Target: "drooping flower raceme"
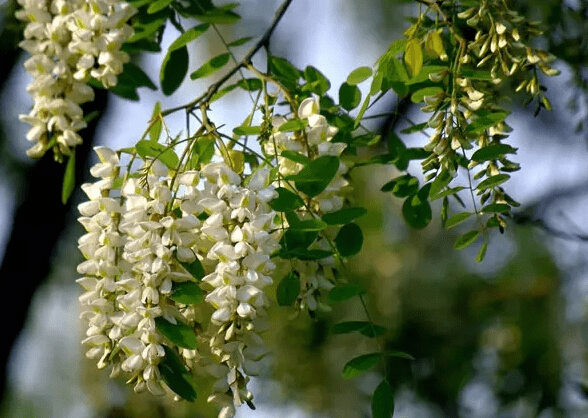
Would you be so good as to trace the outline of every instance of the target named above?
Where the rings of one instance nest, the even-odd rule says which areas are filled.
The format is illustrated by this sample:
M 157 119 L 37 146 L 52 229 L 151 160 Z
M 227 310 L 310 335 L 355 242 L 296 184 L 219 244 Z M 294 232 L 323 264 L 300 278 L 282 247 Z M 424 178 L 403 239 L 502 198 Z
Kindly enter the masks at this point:
M 252 397 L 246 386 L 249 377 L 258 373 L 260 360 L 266 352 L 259 334 L 263 330 L 268 300 L 263 289 L 273 282 L 270 277 L 275 267 L 269 256 L 279 249 L 279 219 L 267 203 L 277 195 L 270 182 L 268 169 L 259 169 L 244 187 L 241 178 L 224 162 L 208 163 L 199 171 L 189 170 L 172 174 L 159 160 L 147 160 L 137 172 L 121 173 L 118 153 L 99 146 L 96 150 L 101 161 L 90 170 L 99 181 L 82 186 L 90 200 L 78 206 L 82 216 L 80 220 L 87 233 L 79 239 L 79 247 L 86 260 L 77 267 L 83 277 L 77 280 L 86 291 L 79 299 L 84 308 L 82 316 L 88 323 L 84 345 L 88 346 L 87 357 L 97 359 L 99 369 L 112 365 L 112 376 L 127 372 L 137 391 L 146 389 L 155 394 L 165 394 L 160 365 L 166 361 L 166 350 L 173 350 L 191 373 L 211 375 L 217 379 L 209 400 L 220 404 L 222 417 L 233 417 L 236 405 L 251 403 Z M 192 303 L 176 297 L 177 288 L 187 283 L 198 284 L 198 292 L 204 292 L 204 303 Z M 199 284 L 187 268 L 194 263 L 201 265 L 204 271 Z M 171 327 L 194 336 L 180 340 L 165 331 Z M 208 328 L 197 326 L 207 310 L 211 312 Z
M 208 196 L 201 200 L 201 204 L 210 215 L 203 223 L 201 230 L 204 237 L 213 243 L 206 256 L 210 260 L 219 260 L 214 270 L 202 280 L 214 289 L 204 299 L 216 309 L 210 318 L 213 326 L 210 344 L 211 352 L 225 368 L 214 386 L 209 400 L 221 405 L 221 418 L 234 416 L 234 407 L 252 401 L 252 395 L 246 387 L 249 375 L 257 375 L 259 371 L 258 361 L 265 353 L 259 333 L 264 327 L 265 308 L 269 305 L 263 289 L 272 283 L 271 275 L 275 267 L 269 256 L 279 248 L 280 232 L 278 218 L 268 204 L 277 194 L 269 183 L 269 169 L 260 169 L 254 174 L 245 188 L 240 185 L 240 178 L 223 163 L 207 165 L 202 171 L 212 186 L 206 191 Z
M 27 89 L 35 102 L 29 114 L 20 116 L 21 120 L 31 125 L 26 139 L 34 144 L 26 153 L 33 158 L 41 158 L 48 149 L 53 148 L 57 159 L 69 154 L 74 147 L 83 141 L 77 132 L 86 126 L 80 104 L 94 100 L 94 91 L 87 83 L 93 77 L 107 87 L 114 86 L 125 62 L 129 59 L 128 55 L 120 50 L 121 44 L 132 36 L 133 30 L 126 22 L 137 10 L 128 3 L 116 0 L 17 0 L 22 7 L 15 15 L 27 23 L 23 40 L 19 45 L 32 55 L 25 63 L 25 69 L 34 78 Z
M 346 143 L 332 142 L 333 137 L 339 132 L 337 128 L 329 125 L 325 117 L 321 115 L 318 97 L 311 97 L 302 101 L 297 111 L 297 118 L 307 121 L 308 126 L 304 131 L 300 131 L 289 134 L 278 129 L 287 120 L 281 116 L 274 116 L 272 123 L 275 131 L 264 144 L 264 151 L 273 160 L 277 159 L 280 174 L 286 176 L 299 173 L 303 168 L 302 164 L 281 156 L 282 151 L 293 151 L 301 154 L 311 159 L 327 156 L 340 157 L 346 147 Z M 292 260 L 292 265 L 300 279 L 301 287 L 298 305 L 301 309 L 313 312 L 317 310 L 330 310 L 328 306 L 322 303 L 319 298 L 321 294 L 331 289 L 334 285 L 333 269 L 335 265 L 334 257 L 328 257 L 318 261 L 308 261 Z M 320 193 L 309 200 L 309 207 L 317 214 L 321 215 L 339 210 L 343 207 L 345 193 L 349 190 L 348 183 L 344 176 L 349 169 L 344 162 L 340 161 L 337 172 L 326 188 Z M 327 250 L 331 249 L 327 241 L 320 238 L 312 245 L 317 249 Z M 303 219 L 309 218 L 308 208 L 304 207 L 297 211 L 299 216 Z

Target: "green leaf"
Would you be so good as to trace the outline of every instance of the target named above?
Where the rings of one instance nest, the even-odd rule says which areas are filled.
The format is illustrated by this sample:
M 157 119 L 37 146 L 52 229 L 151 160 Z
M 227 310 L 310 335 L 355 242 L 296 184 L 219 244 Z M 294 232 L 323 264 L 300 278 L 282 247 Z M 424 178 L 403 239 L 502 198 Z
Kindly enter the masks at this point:
M 147 10 L 147 14 L 152 14 L 164 9 L 165 8 L 175 0 L 156 0 L 150 4 Z
M 460 191 L 464 190 L 466 188 L 463 186 L 457 186 L 459 187 L 451 188 L 447 189 L 443 191 L 436 195 L 432 195 L 430 196 L 430 200 L 436 200 L 459 192 Z
M 333 325 L 332 330 L 333 334 L 346 334 L 361 330 L 370 325 L 370 322 L 364 321 L 346 321 L 348 322 L 343 322 Z
M 203 302 L 203 293 L 197 283 L 191 282 L 183 282 L 179 283 L 175 282 L 172 288 L 172 292 L 170 296 L 171 299 L 177 302 L 188 305 L 198 304 Z
M 495 203 L 484 206 L 481 210 L 482 212 L 487 213 L 498 213 L 507 212 L 510 210 L 510 206 L 508 204 L 504 203 Z
M 237 14 L 229 10 L 224 10 L 221 8 L 215 8 L 203 14 L 195 15 L 193 17 L 198 20 L 204 22 L 212 24 L 233 24 L 238 22 L 242 18 Z
M 484 181 L 480 182 L 476 188 L 477 190 L 482 191 L 491 187 L 495 187 L 507 181 L 510 177 L 509 175 L 505 174 L 499 174 L 486 178 Z
M 381 187 L 381 191 L 386 192 L 390 191 L 397 197 L 404 197 L 414 195 L 418 192 L 419 182 L 417 178 L 408 174 L 406 174 L 390 181 Z
M 165 95 L 170 95 L 177 90 L 182 83 L 187 73 L 189 60 L 188 53 L 186 46 L 184 46 L 172 51 L 168 51 L 162 63 L 160 71 L 160 79 L 162 91 Z
M 454 244 L 454 248 L 459 250 L 465 248 L 470 245 L 474 243 L 477 239 L 480 233 L 480 231 L 474 230 L 475 231 L 470 231 L 464 234 L 458 238 Z
M 438 73 L 442 71 L 448 70 L 448 66 L 432 65 L 430 66 L 423 66 L 418 74 L 408 80 L 407 84 L 409 85 L 421 83 L 430 81 L 429 74 Z
M 327 227 L 326 223 L 319 219 L 309 219 L 307 220 L 298 221 L 298 222 L 294 224 L 290 224 L 289 229 L 295 231 L 321 231 Z
M 123 73 L 119 77 L 119 82 L 126 82 L 128 79 L 133 87 L 146 87 L 152 90 L 156 90 L 158 88 L 149 77 L 140 67 L 136 65 L 131 62 L 129 62 L 124 65 Z
M 455 215 L 448 219 L 445 223 L 445 227 L 446 229 L 450 229 L 460 224 L 466 220 L 474 214 L 471 212 L 463 212 Z
M 344 109 L 349 111 L 353 109 L 358 106 L 361 101 L 361 92 L 357 86 L 348 84 L 349 83 L 343 83 L 339 90 L 339 103 Z
M 277 287 L 276 293 L 277 301 L 280 306 L 291 306 L 295 302 L 299 295 L 300 291 L 300 280 L 298 275 L 292 272 L 290 272 L 281 280 Z
M 428 122 L 424 122 L 419 124 L 413 125 L 400 131 L 401 133 L 406 134 L 410 134 L 415 132 L 419 132 L 429 127 Z
M 192 155 L 190 161 L 190 169 L 197 169 L 199 165 L 207 164 L 212 158 L 214 154 L 214 147 L 215 141 L 214 137 L 210 136 L 204 136 L 197 139 L 197 141 L 193 142 L 192 149 Z
M 342 374 L 344 378 L 348 379 L 356 377 L 375 366 L 379 361 L 381 357 L 380 353 L 372 353 L 356 357 L 350 361 L 344 366 Z
M 419 39 L 413 38 L 407 42 L 405 51 L 404 60 L 409 70 L 412 77 L 418 74 L 421 70 L 422 65 L 423 61 L 423 55 Z
M 196 336 L 192 328 L 184 323 L 179 321 L 175 324 L 173 324 L 162 317 L 157 317 L 155 320 L 156 327 L 166 338 L 179 347 L 190 349 L 196 349 L 197 345 Z
M 244 90 L 249 91 L 257 91 L 261 89 L 262 87 L 262 81 L 256 78 L 248 78 L 246 79 L 242 79 L 237 82 L 237 86 Z
M 305 165 L 309 163 L 310 161 L 308 157 L 300 153 L 294 151 L 286 150 L 281 152 L 280 156 L 282 157 L 301 164 Z
M 233 129 L 233 133 L 238 136 L 259 135 L 261 132 L 261 126 L 239 126 Z
M 363 244 L 363 234 L 361 229 L 356 223 L 350 223 L 343 226 L 339 231 L 335 239 L 335 242 L 337 249 L 341 256 L 346 257 L 352 256 L 360 252 Z
M 389 46 L 387 51 L 385 55 L 388 56 L 395 56 L 399 54 L 405 50 L 407 41 L 405 38 L 401 38 L 392 42 Z
M 478 80 L 493 81 L 494 79 L 490 71 L 482 71 L 465 69 L 461 68 L 461 74 L 464 78 Z
M 479 263 L 479 262 L 483 261 L 486 255 L 488 245 L 488 241 L 486 240 L 485 239 L 479 251 L 475 261 Z
M 369 338 L 376 338 L 386 332 L 388 330 L 384 327 L 378 325 L 372 324 L 359 331 L 361 334 Z
M 187 401 L 192 402 L 196 399 L 197 395 L 196 391 L 194 389 L 190 372 L 186 369 L 176 352 L 165 345 L 162 345 L 165 353 L 165 355 L 160 363 L 158 364 L 158 368 L 164 381 L 169 388 L 179 396 Z
M 312 66 L 307 66 L 303 74 L 304 79 L 306 80 L 309 86 L 308 90 L 320 96 L 322 96 L 330 89 L 331 85 L 329 80 L 319 70 Z
M 269 61 L 269 65 L 271 74 L 275 75 L 285 86 L 287 88 L 295 89 L 298 85 L 298 81 L 301 75 L 301 73 L 298 69 L 285 59 L 280 57 L 274 56 L 270 56 Z
M 472 155 L 471 159 L 474 161 L 481 162 L 493 160 L 497 159 L 503 156 L 508 153 L 516 154 L 516 149 L 506 144 L 494 144 L 479 149 Z
M 179 263 L 189 272 L 192 277 L 199 281 L 205 276 L 204 272 L 204 268 L 201 263 L 197 256 L 196 259 L 192 262 L 191 263 L 183 262 Z
M 237 88 L 237 84 L 232 84 L 225 87 L 223 88 L 218 91 L 211 97 L 210 102 L 211 103 L 217 100 L 218 100 L 236 88 Z
M 389 350 L 384 353 L 386 356 L 395 357 L 411 360 L 415 360 L 415 358 L 409 354 L 401 351 L 393 350 Z
M 149 130 L 149 137 L 151 142 L 158 142 L 162 132 L 163 124 L 161 113 L 161 104 L 158 100 L 155 105 L 152 114 L 151 121 L 153 121 Z
M 427 87 L 414 92 L 411 96 L 411 100 L 414 104 L 415 103 L 423 102 L 425 97 L 428 96 L 434 96 L 444 91 L 443 90 L 443 89 L 439 87 Z
M 386 330 L 386 328 L 378 325 L 373 324 L 367 321 L 349 321 L 339 323 L 333 326 L 332 330 L 333 334 L 346 334 L 358 331 L 363 335 L 370 338 L 374 338 L 383 334 Z
M 233 47 L 240 46 L 248 42 L 252 39 L 254 39 L 251 37 L 244 37 L 237 40 L 231 42 L 226 45 L 229 47 Z
M 329 296 L 329 300 L 332 302 L 338 302 L 345 301 L 354 297 L 358 295 L 364 294 L 365 292 L 362 288 L 356 285 L 352 284 L 341 284 L 331 289 Z
M 65 170 L 63 179 L 61 199 L 63 204 L 65 205 L 69 199 L 74 190 L 75 186 L 75 149 L 69 157 L 67 163 Z
M 134 146 L 137 152 L 144 160 L 148 157 L 154 158 L 159 160 L 171 169 L 177 169 L 179 163 L 179 159 L 173 149 L 162 144 L 146 140 L 141 140 Z
M 322 216 L 322 220 L 329 225 L 344 225 L 359 217 L 363 216 L 367 213 L 367 209 L 360 207 L 352 207 L 350 208 L 344 208 L 334 212 L 328 213 Z
M 125 44 L 125 45 L 137 43 L 140 47 L 149 46 L 153 46 L 159 49 L 159 40 L 167 19 L 170 17 L 170 10 L 168 9 L 150 15 L 141 13 L 135 16 L 136 20 L 133 24 L 134 34 Z
M 396 89 L 395 82 L 403 86 L 402 88 L 407 92 L 409 87 L 405 84 L 409 81 L 409 77 L 405 67 L 404 66 L 401 61 L 395 58 L 391 58 L 387 63 L 386 71 L 385 76 L 383 83 L 382 90 L 392 88 L 398 92 Z
M 214 57 L 199 68 L 189 75 L 192 80 L 208 76 L 219 70 L 223 67 L 229 62 L 230 58 L 230 53 L 224 53 Z
M 297 189 L 305 194 L 309 197 L 314 197 L 321 193 L 330 183 L 337 173 L 339 166 L 339 158 L 332 156 L 323 156 L 312 161 L 301 170 L 298 174 L 286 177 L 287 180 L 293 180 Z
M 436 177 L 434 181 L 432 182 L 430 191 L 428 192 L 432 200 L 450 183 L 453 178 L 450 173 L 446 170 L 442 170 Z
M 368 95 L 367 95 L 358 113 L 354 122 L 354 126 L 353 127 L 354 129 L 358 127 L 369 105 L 370 100 L 370 96 Z
M 302 119 L 293 119 L 286 122 L 279 126 L 278 131 L 281 132 L 288 132 L 299 131 L 305 129 L 308 125 L 307 121 Z
M 372 410 L 372 418 L 392 418 L 394 410 L 394 395 L 393 390 L 389 383 L 384 379 L 377 387 L 374 392 L 372 396 L 371 408 Z
M 279 254 L 280 258 L 286 259 L 290 259 L 295 258 L 305 261 L 314 260 L 320 260 L 333 255 L 333 252 L 324 250 L 312 249 L 296 248 L 294 249 L 280 252 Z
M 295 231 L 289 229 L 285 231 L 283 236 L 280 242 L 280 244 L 284 250 L 302 249 L 306 249 L 315 241 L 318 236 L 318 231 Z
M 423 193 L 420 192 L 408 197 L 403 204 L 402 211 L 404 217 L 407 223 L 412 227 L 416 229 L 422 229 L 428 225 L 432 218 L 432 213 L 430 205 Z
M 169 51 L 173 51 L 178 49 L 186 45 L 200 36 L 211 26 L 206 23 L 204 23 L 191 28 L 182 34 L 175 40 L 173 41 L 168 50 Z
M 350 85 L 356 85 L 368 79 L 372 74 L 372 68 L 364 66 L 355 69 L 347 76 L 346 83 Z
M 303 206 L 304 202 L 301 197 L 289 190 L 279 186 L 276 190 L 278 196 L 268 203 L 273 210 L 280 212 L 292 211 L 297 209 Z
M 468 133 L 480 133 L 501 122 L 508 116 L 508 112 L 495 112 L 486 114 L 475 119 L 466 127 L 465 132 Z

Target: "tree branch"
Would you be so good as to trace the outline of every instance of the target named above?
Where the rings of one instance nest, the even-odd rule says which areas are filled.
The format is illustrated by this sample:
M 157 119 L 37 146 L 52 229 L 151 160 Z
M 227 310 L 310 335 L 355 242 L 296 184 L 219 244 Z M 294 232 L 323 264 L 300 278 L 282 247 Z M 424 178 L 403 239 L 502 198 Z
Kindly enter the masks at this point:
M 187 104 L 165 110 L 161 112 L 162 116 L 166 116 L 177 111 L 185 109 L 190 111 L 197 107 L 202 103 L 207 103 L 223 84 L 242 68 L 248 66 L 252 58 L 262 47 L 267 46 L 272 35 L 278 24 L 293 0 L 285 0 L 276 10 L 271 24 L 262 37 L 247 53 L 242 60 L 238 63 L 223 77 L 208 88 L 207 92 Z

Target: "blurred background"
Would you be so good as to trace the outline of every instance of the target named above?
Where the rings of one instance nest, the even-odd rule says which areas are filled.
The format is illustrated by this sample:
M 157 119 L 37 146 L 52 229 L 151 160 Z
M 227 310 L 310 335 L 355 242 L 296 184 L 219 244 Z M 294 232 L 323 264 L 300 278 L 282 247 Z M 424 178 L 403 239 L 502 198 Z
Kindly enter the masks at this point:
M 381 339 L 386 348 L 410 353 L 416 361 L 391 358 L 386 368 L 395 391 L 395 418 L 471 417 L 475 418 L 588 417 L 587 343 L 588 339 L 588 18 L 588 1 L 520 0 L 509 4 L 521 13 L 544 24 L 546 30 L 538 45 L 556 55 L 562 75 L 545 81 L 554 110 L 533 117 L 533 111 L 513 99 L 508 123 L 515 129 L 509 141 L 518 149 L 517 161 L 523 166 L 508 183 L 507 192 L 523 204 L 504 235 L 493 235 L 485 261 L 475 264 L 476 247 L 457 252 L 451 247 L 460 230 L 443 231 L 437 220 L 421 232 L 409 229 L 401 218 L 401 200 L 379 191 L 382 185 L 398 174 L 391 167 L 374 166 L 353 170 L 354 201 L 370 210 L 360 221 L 365 237 L 363 251 L 349 263 L 348 279 L 369 289 L 368 307 L 375 321 L 390 329 Z M 82 232 L 75 206 L 84 198 L 78 192 L 66 206 L 59 202 L 63 169 L 48 156 L 38 162 L 27 159 L 26 125 L 18 121 L 18 114 L 27 113 L 32 102 L 25 89 L 30 80 L 22 65 L 27 56 L 16 47 L 23 27 L 13 18 L 16 0 L 0 0 L 0 285 L 6 298 L 0 306 L 2 329 L 0 344 L 0 416 L 14 418 L 96 418 L 215 417 L 214 410 L 206 404 L 206 380 L 194 405 L 136 394 L 121 381 L 112 381 L 83 355 L 80 342 L 84 332 L 79 316 L 76 265 L 83 259 L 77 248 L 77 238 Z M 242 407 L 237 417 L 369 417 L 369 398 L 384 373 L 379 369 L 352 380 L 341 379 L 342 366 L 351 358 L 377 349 L 374 341 L 359 335 L 331 335 L 328 330 L 337 321 L 366 319 L 358 300 L 333 305 L 334 314 L 292 318 L 292 311 L 274 306 L 270 311 L 273 329 L 264 336 L 273 353 L 267 360 L 263 377 L 252 380 L 257 412 Z M 383 0 L 294 0 L 272 39 L 271 50 L 301 68 L 313 64 L 331 79 L 333 98 L 351 70 L 361 65 L 371 66 L 407 25 L 404 19 L 417 11 L 414 2 Z M 186 102 L 205 90 L 207 81 L 188 81 L 171 97 L 141 88 L 139 103 L 100 93 L 86 110 L 105 109 L 83 133 L 84 142 L 77 154 L 78 182 L 88 181 L 88 167 L 95 162 L 90 147 L 100 144 L 116 147 L 132 146 L 139 138 L 158 99 L 165 108 Z M 243 0 L 238 10 L 244 19 L 234 27 L 220 28 L 228 39 L 262 34 L 269 24 L 278 0 Z M 235 127 L 244 119 L 242 105 L 248 97 L 236 93 L 211 109 L 216 123 Z M 221 44 L 211 31 L 190 48 L 191 70 L 218 53 Z M 422 117 L 418 109 L 389 97 L 374 113 L 398 110 L 416 122 Z M 133 57 L 157 81 L 161 55 Z M 370 126 L 386 136 L 391 121 L 373 119 Z M 170 28 L 164 34 L 163 51 L 178 34 Z M 184 120 L 171 117 L 171 131 L 182 131 Z M 426 137 L 403 136 L 410 146 L 422 144 Z M 410 174 L 419 174 L 418 164 L 409 166 Z

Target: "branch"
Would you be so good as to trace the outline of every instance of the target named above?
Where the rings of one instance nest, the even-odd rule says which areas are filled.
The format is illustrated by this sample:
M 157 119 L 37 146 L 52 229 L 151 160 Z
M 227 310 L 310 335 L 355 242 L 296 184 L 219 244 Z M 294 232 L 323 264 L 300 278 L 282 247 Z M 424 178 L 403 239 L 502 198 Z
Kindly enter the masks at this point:
M 588 233 L 576 232 L 572 232 L 555 228 L 549 225 L 541 218 L 535 218 L 523 213 L 517 213 L 513 218 L 515 223 L 519 225 L 529 225 L 543 230 L 553 236 L 559 238 L 572 241 L 588 241 Z M 580 229 L 576 226 L 572 225 L 574 231 L 578 231 Z
M 242 68 L 247 66 L 250 62 L 252 58 L 262 47 L 267 46 L 272 35 L 278 24 L 293 0 L 285 0 L 276 10 L 274 17 L 271 24 L 262 37 L 247 53 L 242 60 L 238 63 L 224 76 L 219 80 L 210 86 L 207 92 L 187 104 L 169 109 L 165 110 L 161 112 L 162 116 L 166 116 L 177 111 L 184 109 L 190 111 L 197 107 L 201 103 L 207 103 L 223 84 Z

